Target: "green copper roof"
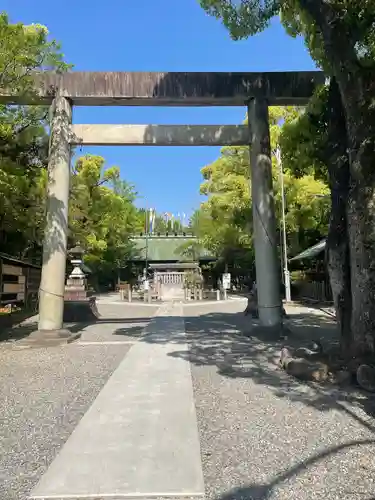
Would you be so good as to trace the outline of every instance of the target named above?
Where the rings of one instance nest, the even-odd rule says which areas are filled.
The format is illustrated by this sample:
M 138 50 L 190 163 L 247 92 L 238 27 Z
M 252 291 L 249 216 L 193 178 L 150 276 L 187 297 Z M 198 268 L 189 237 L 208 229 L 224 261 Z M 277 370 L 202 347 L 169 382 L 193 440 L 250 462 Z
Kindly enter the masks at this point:
M 184 261 L 191 260 L 191 256 L 184 256 L 181 250 L 181 246 L 186 247 L 188 242 L 194 242 L 198 239 L 193 236 L 148 236 L 148 250 L 147 252 L 149 261 Z M 135 246 L 137 253 L 137 255 L 134 260 L 146 260 L 146 236 L 132 237 L 132 240 Z M 207 259 L 211 258 L 209 254 L 206 250 L 201 250 L 196 258 L 203 259 Z
M 305 250 L 294 257 L 290 259 L 290 261 L 306 259 L 315 257 L 325 250 L 326 245 L 326 241 L 325 239 L 311 247 Z

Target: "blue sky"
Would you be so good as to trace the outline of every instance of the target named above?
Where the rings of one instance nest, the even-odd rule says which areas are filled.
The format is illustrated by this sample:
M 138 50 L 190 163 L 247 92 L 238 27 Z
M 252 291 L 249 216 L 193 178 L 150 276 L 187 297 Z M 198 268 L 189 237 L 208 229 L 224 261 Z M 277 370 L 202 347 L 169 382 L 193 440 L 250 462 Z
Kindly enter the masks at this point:
M 246 41 L 234 42 L 220 22 L 207 16 L 196 0 L 112 0 L 105 2 L 90 0 L 66 0 L 62 3 L 49 0 L 1 0 L 0 8 L 8 13 L 12 22 L 39 23 L 47 26 L 53 38 L 61 42 L 66 61 L 73 64 L 77 70 L 150 71 L 268 71 L 311 70 L 316 68 L 301 40 L 288 37 L 277 19 L 267 31 Z M 134 184 L 141 197 L 136 204 L 155 207 L 160 213 L 166 211 L 191 213 L 201 200 L 199 194 L 200 168 L 218 158 L 220 148 L 208 147 L 88 147 L 82 149 L 82 153 L 100 154 L 105 157 L 108 165 L 118 165 L 121 169 L 122 177 Z M 74 123 L 205 124 L 239 124 L 245 116 L 245 108 L 116 108 L 75 108 Z

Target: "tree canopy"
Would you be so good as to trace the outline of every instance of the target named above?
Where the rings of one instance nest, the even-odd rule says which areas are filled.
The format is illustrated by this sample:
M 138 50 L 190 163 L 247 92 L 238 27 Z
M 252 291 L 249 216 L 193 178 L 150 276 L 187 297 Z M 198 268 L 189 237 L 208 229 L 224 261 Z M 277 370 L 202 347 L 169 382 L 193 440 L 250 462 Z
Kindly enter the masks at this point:
M 48 152 L 48 107 L 0 105 L 0 246 L 2 251 L 18 257 L 39 260 L 41 256 L 45 219 Z M 86 252 L 85 258 L 94 271 L 111 275 L 134 251 L 128 237 L 137 230 L 142 230 L 142 216 L 134 204 L 136 194 L 133 187 L 120 178 L 120 169 L 116 167 L 106 167 L 104 157 L 86 155 L 75 160 L 71 175 L 70 212 L 69 223 L 69 246 L 80 244 Z M 59 44 L 50 38 L 47 28 L 41 25 L 11 24 L 6 14 L 2 13 L 0 17 L 0 89 L 12 87 L 20 94 L 33 94 L 32 71 L 49 70 L 60 72 L 68 70 L 71 66 L 66 64 Z
M 296 172 L 314 171 L 314 175 L 321 179 L 326 166 L 331 193 L 332 207 L 330 225 L 327 243 L 329 272 L 341 335 L 343 353 L 358 356 L 375 353 L 375 209 L 373 201 L 375 194 L 375 83 L 375 3 L 371 0 L 360 0 L 353 2 L 341 0 L 270 0 L 259 2 L 248 0 L 199 0 L 202 7 L 210 14 L 220 19 L 228 29 L 233 39 L 246 38 L 264 30 L 277 13 L 290 36 L 302 36 L 313 59 L 329 78 L 326 88 L 320 89 L 305 113 L 289 127 L 284 139 L 285 150 L 291 144 L 296 145 L 295 152 L 286 153 Z
M 219 158 L 211 164 L 204 167 L 201 172 L 204 180 L 200 188 L 201 194 L 206 195 L 207 199 L 193 216 L 192 223 L 203 245 L 216 254 L 221 262 L 234 272 L 244 273 L 253 271 L 254 254 L 252 236 L 251 183 L 248 147 L 223 147 Z M 324 237 L 328 229 L 329 212 L 328 187 L 323 175 L 319 179 L 313 170 L 298 171 L 293 162 L 283 161 L 284 189 L 286 204 L 286 224 L 289 255 L 293 255 Z M 284 141 L 285 159 L 293 150 L 288 148 L 286 142 L 288 136 L 283 131 L 292 125 L 301 114 L 301 110 L 292 107 L 288 108 L 272 107 L 270 111 L 271 145 L 273 152 Z M 279 234 L 281 230 L 281 200 L 280 169 L 274 154 L 273 161 L 273 181 L 275 193 L 275 207 Z M 290 148 L 294 148 L 290 138 Z
M 44 224 L 44 208 L 42 200 L 44 196 L 46 177 L 45 169 L 47 164 L 48 146 L 48 136 L 46 132 L 48 108 L 37 106 L 32 107 L 22 106 L 0 105 L 0 247 L 4 250 L 24 256 L 40 246 Z M 57 42 L 48 39 L 48 31 L 46 27 L 37 24 L 28 26 L 21 24 L 11 24 L 6 14 L 0 13 L 0 89 L 11 87 L 21 94 L 33 92 L 33 81 L 30 73 L 36 70 L 51 69 L 57 71 L 65 71 L 69 66 L 63 62 L 63 55 Z
M 105 168 L 105 159 L 99 156 L 86 155 L 77 159 L 73 168 L 71 183 L 71 196 L 69 220 L 70 235 L 69 240 L 70 246 L 78 244 L 82 246 L 86 252 L 85 260 L 97 269 L 103 269 L 123 267 L 132 250 L 130 237 L 139 223 L 138 213 L 134 203 L 136 195 L 132 186 L 120 179 L 120 170 L 117 166 Z

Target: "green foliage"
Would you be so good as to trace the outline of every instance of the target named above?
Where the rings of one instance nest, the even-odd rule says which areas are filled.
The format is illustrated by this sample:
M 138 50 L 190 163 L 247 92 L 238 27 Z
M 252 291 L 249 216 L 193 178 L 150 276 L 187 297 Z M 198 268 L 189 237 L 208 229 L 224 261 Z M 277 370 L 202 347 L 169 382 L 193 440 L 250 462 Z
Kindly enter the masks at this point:
M 328 138 L 327 133 L 327 118 L 326 114 L 328 94 L 328 88 L 325 86 L 317 91 L 306 107 L 294 120 L 288 121 L 282 129 L 279 140 L 281 148 L 283 160 L 295 177 L 300 177 L 306 175 L 310 175 L 328 184 L 327 145 Z
M 55 40 L 48 41 L 48 31 L 46 27 L 38 24 L 34 24 L 27 26 L 20 23 L 16 24 L 11 24 L 6 13 L 0 13 L 0 89 L 4 89 L 11 88 L 14 92 L 20 94 L 31 93 L 35 90 L 31 72 L 50 69 L 59 72 L 66 71 L 70 66 L 63 61 L 63 55 L 59 44 Z
M 47 174 L 48 138 L 46 132 L 48 111 L 45 107 L 4 106 L 0 107 L 0 222 L 1 250 L 23 257 L 40 257 L 44 229 Z M 102 157 L 87 155 L 77 160 L 72 170 L 69 229 L 69 245 L 73 246 L 79 243 L 86 251 L 85 259 L 94 272 L 111 277 L 118 267 L 124 265 L 134 250 L 129 237 L 139 225 L 139 215 L 134 205 L 136 194 L 133 187 L 121 179 L 118 167 L 105 168 L 105 161 Z M 46 70 L 61 72 L 68 70 L 70 66 L 65 63 L 58 42 L 49 39 L 47 29 L 40 25 L 25 26 L 21 24 L 10 24 L 6 14 L 0 14 L 0 90 L 10 87 L 19 94 L 34 94 L 32 72 Z
M 46 133 L 48 109 L 43 107 L 9 106 L 2 105 L 0 109 L 0 220 L 1 250 L 24 257 L 40 256 L 45 219 L 45 199 L 47 176 L 48 137 Z M 138 223 L 138 214 L 133 202 L 136 195 L 132 186 L 121 180 L 118 167 L 104 168 L 104 158 L 87 155 L 77 160 L 73 169 L 71 181 L 70 225 L 69 245 L 81 244 L 87 252 L 86 259 L 94 271 L 110 273 L 125 262 L 133 250 L 129 237 Z M 0 89 L 11 88 L 19 94 L 32 94 L 34 90 L 32 72 L 44 70 L 65 71 L 71 67 L 65 63 L 58 43 L 49 39 L 47 29 L 40 25 L 25 26 L 21 24 L 10 24 L 6 14 L 0 14 Z
M 44 223 L 44 194 L 46 182 L 46 168 L 48 149 L 48 137 L 46 133 L 47 108 L 41 107 L 33 107 L 0 105 L 0 246 L 3 251 L 24 257 L 40 253 Z M 69 68 L 64 62 L 59 45 L 54 41 L 48 41 L 48 30 L 40 25 L 27 26 L 20 24 L 10 24 L 6 13 L 1 13 L 0 18 L 0 90 L 10 88 L 20 94 L 32 94 L 34 90 L 31 72 L 46 69 L 64 71 Z
M 48 142 L 47 128 L 48 109 L 41 106 L 30 107 L 0 105 L 0 246 L 3 251 L 23 257 L 40 257 L 44 231 L 47 174 Z M 118 167 L 105 168 L 105 160 L 100 156 L 87 155 L 77 159 L 72 170 L 68 246 L 79 244 L 86 250 L 85 260 L 91 269 L 99 275 L 113 278 L 118 268 L 124 266 L 135 251 L 130 239 L 131 234 L 145 230 L 145 211 L 135 209 L 134 201 L 137 195 L 132 186 L 122 179 Z M 71 67 L 64 62 L 59 43 L 50 39 L 47 28 L 37 24 L 29 26 L 10 23 L 4 12 L 0 17 L 0 90 L 11 88 L 14 93 L 33 95 L 35 90 L 32 72 L 47 70 L 63 72 Z M 155 231 L 181 230 L 179 220 L 168 226 L 161 216 L 157 216 Z
M 228 28 L 232 38 L 236 40 L 244 38 L 262 31 L 268 26 L 271 18 L 279 12 L 283 0 L 260 0 L 256 1 L 252 0 L 200 0 L 201 6 L 211 15 L 222 20 L 223 24 Z
M 227 265 L 231 272 L 249 271 L 253 268 L 254 256 L 252 235 L 251 186 L 249 156 L 249 149 L 245 147 L 225 147 L 216 161 L 202 169 L 203 181 L 200 192 L 208 197 L 192 218 L 192 224 L 201 244 L 215 254 L 219 259 L 219 266 Z M 289 252 L 294 254 L 323 237 L 327 231 L 329 212 L 329 201 L 326 197 L 330 191 L 323 177 L 318 178 L 312 167 L 296 172 L 295 163 L 286 161 L 291 155 L 289 148 L 284 155 L 284 188 L 286 204 L 286 223 Z M 300 119 L 301 111 L 293 107 L 286 108 L 274 107 L 270 109 L 271 148 L 274 152 L 281 141 L 287 142 L 287 136 L 284 132 Z M 273 157 L 273 180 L 275 195 L 275 205 L 278 230 L 281 231 L 281 198 L 280 171 L 275 159 Z
M 71 186 L 70 219 L 70 244 L 74 245 L 78 243 L 86 250 L 85 261 L 97 271 L 107 272 L 116 269 L 125 265 L 133 250 L 130 238 L 139 223 L 137 211 L 133 202 L 136 195 L 132 186 L 120 179 L 119 167 L 105 168 L 105 159 L 99 156 L 86 155 L 77 159 L 73 171 Z
M 324 21 L 329 23 L 332 29 L 339 28 L 342 36 L 350 45 L 353 59 L 357 60 L 363 67 L 374 67 L 375 55 L 375 29 L 374 25 L 375 11 L 375 3 L 371 0 L 358 0 L 351 2 L 340 0 L 334 0 L 330 2 L 303 0 L 199 0 L 201 6 L 205 9 L 207 13 L 221 20 L 228 29 L 232 38 L 236 40 L 246 38 L 261 32 L 269 25 L 270 21 L 275 15 L 280 14 L 281 20 L 288 33 L 294 37 L 302 35 L 313 58 L 321 67 L 328 71 L 332 71 L 333 55 L 328 46 L 326 37 L 323 31 Z M 341 46 L 344 55 L 345 47 Z
M 280 140 L 285 162 L 292 173 L 300 179 L 306 175 L 315 180 L 327 179 L 327 171 L 332 189 L 332 208 L 330 228 L 327 241 L 329 273 L 342 343 L 342 354 L 351 357 L 366 353 L 374 355 L 375 347 L 375 308 L 373 299 L 375 288 L 375 234 L 373 230 L 375 218 L 374 202 L 375 178 L 374 172 L 375 154 L 375 2 L 371 0 L 258 0 L 199 0 L 208 13 L 221 19 L 234 39 L 245 38 L 261 31 L 268 25 L 273 15 L 279 12 L 284 26 L 291 36 L 302 35 L 312 57 L 330 78 L 328 86 L 317 93 L 304 114 L 286 127 Z
M 197 272 L 196 270 L 185 273 L 184 278 L 184 285 L 183 285 L 185 289 L 201 288 L 203 284 L 203 279 L 201 275 L 198 271 Z

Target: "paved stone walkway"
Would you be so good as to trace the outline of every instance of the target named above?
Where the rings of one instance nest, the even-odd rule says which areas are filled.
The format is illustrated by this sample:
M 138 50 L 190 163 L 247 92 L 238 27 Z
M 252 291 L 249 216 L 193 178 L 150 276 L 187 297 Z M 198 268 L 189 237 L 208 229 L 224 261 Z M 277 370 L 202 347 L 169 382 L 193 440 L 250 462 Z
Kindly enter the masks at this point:
M 151 321 L 144 334 L 144 341 L 136 344 L 113 374 L 77 427 L 32 494 L 33 499 L 71 498 L 164 497 L 195 497 L 204 495 L 203 475 L 200 458 L 200 450 L 189 364 L 181 358 L 171 356 L 175 348 L 175 342 L 179 342 L 179 349 L 187 351 L 187 346 L 184 342 L 185 333 L 182 306 L 168 304 L 161 307 L 156 318 Z
M 184 301 L 184 297 L 185 295 L 184 290 L 182 286 L 172 285 L 164 285 L 162 291 L 162 299 L 165 301 Z

